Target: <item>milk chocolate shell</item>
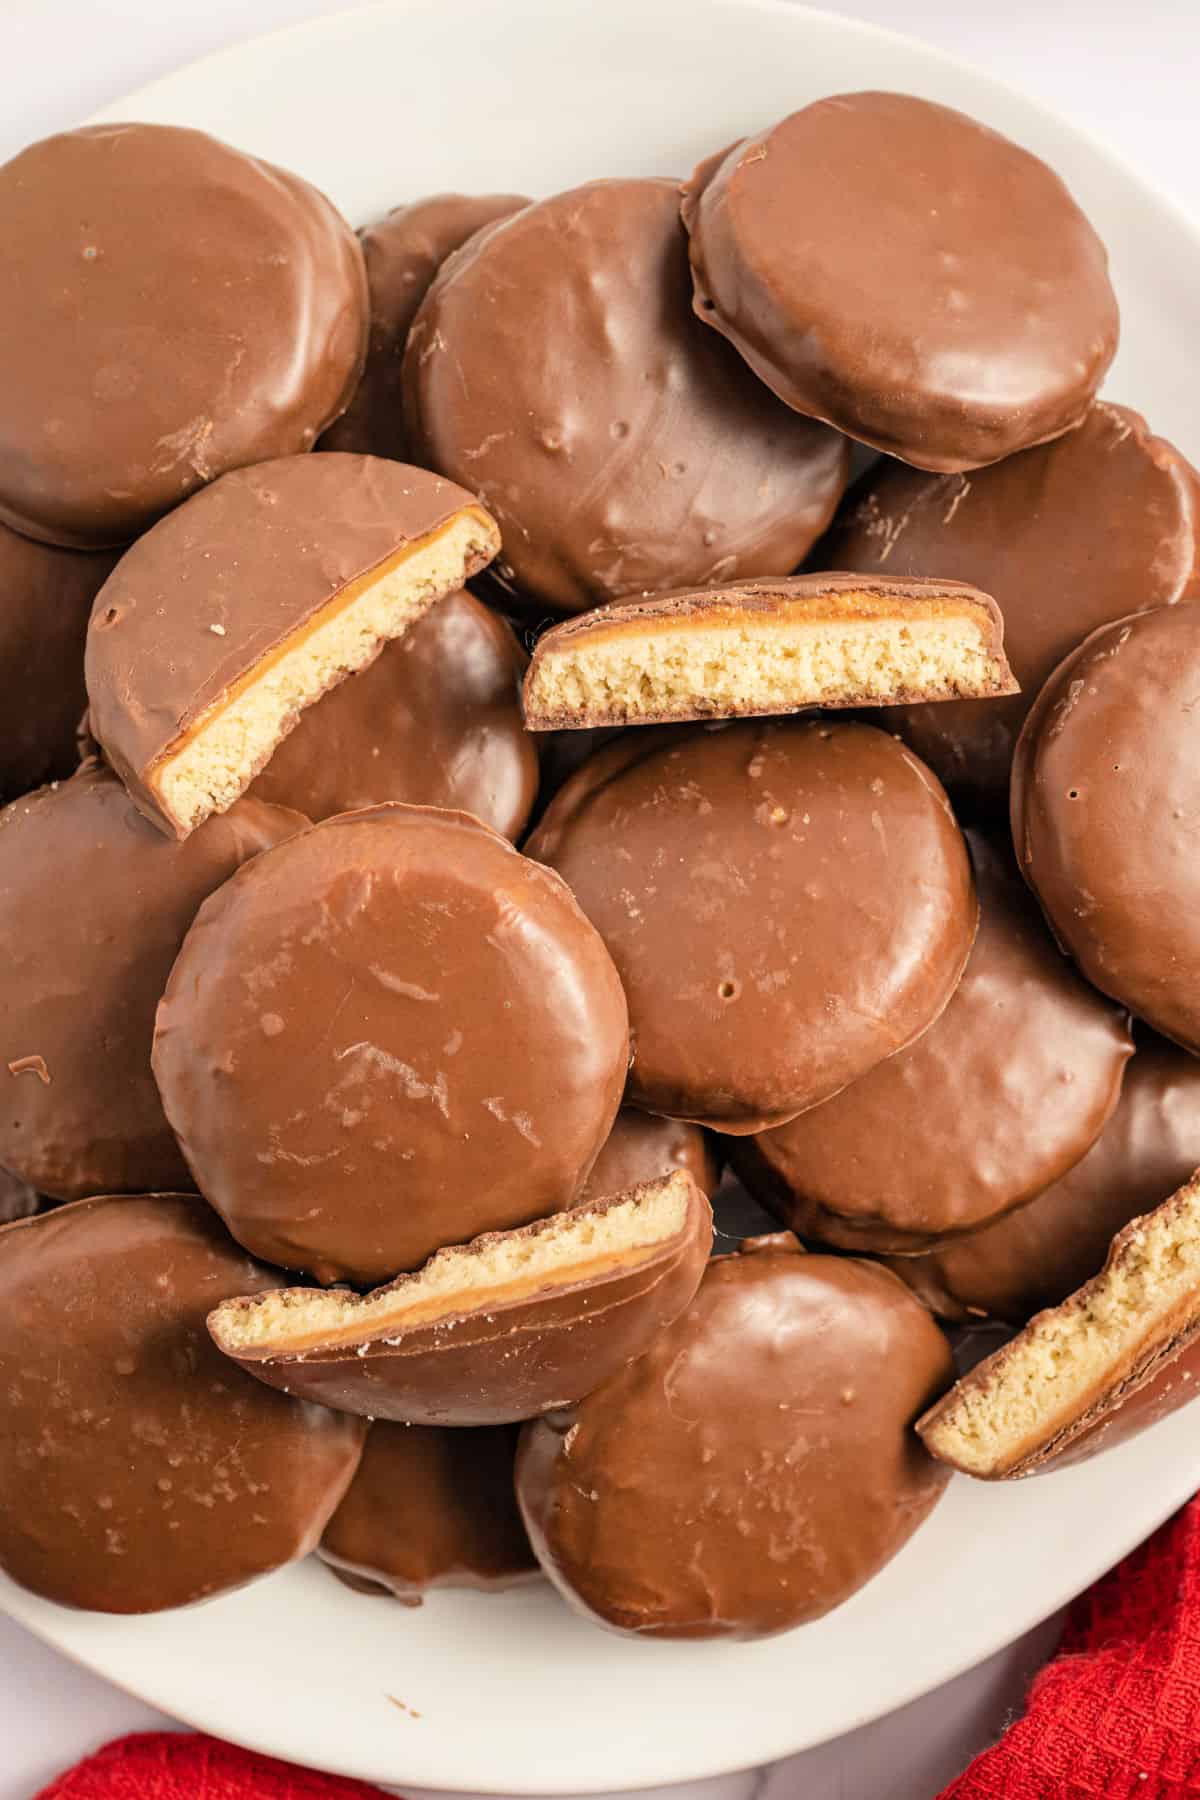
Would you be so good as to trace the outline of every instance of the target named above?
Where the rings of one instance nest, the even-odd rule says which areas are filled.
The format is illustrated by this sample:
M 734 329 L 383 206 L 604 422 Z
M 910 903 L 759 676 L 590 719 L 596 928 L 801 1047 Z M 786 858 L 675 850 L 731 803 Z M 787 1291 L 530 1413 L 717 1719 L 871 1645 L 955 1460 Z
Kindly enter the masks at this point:
M 444 260 L 478 230 L 529 203 L 524 197 L 509 195 L 472 196 L 440 194 L 395 208 L 358 233 L 365 260 L 370 310 L 369 344 L 362 377 L 349 408 L 323 435 L 318 448 L 380 455 L 402 461 L 412 460 L 403 424 L 401 370 L 408 331 L 429 286 Z
M 227 469 L 307 450 L 350 400 L 362 366 L 367 326 L 366 282 L 361 251 L 351 231 L 325 197 L 297 177 L 196 131 L 151 124 L 94 125 L 45 139 L 0 168 L 0 239 L 19 250 L 0 266 L 0 518 L 31 536 L 82 547 L 126 543 L 167 510 Z
M 485 565 L 500 545 L 494 523 L 469 493 L 422 470 L 372 457 L 322 454 L 276 461 L 227 474 L 149 532 L 123 557 L 96 600 L 88 635 L 86 667 L 92 731 L 145 814 L 179 838 L 242 794 L 307 707 L 370 663 L 434 604 Z
M 113 567 L 112 553 L 80 553 L 37 543 L 0 523 L 0 802 L 15 798 L 48 780 L 68 776 L 77 765 L 76 732 L 87 702 L 84 680 L 84 646 L 93 599 Z
M 845 1249 L 903 1251 L 922 1248 L 981 1226 L 1029 1201 L 1076 1164 L 1095 1141 L 1117 1102 L 1126 1061 L 1133 1051 L 1126 1013 L 1090 988 L 1057 949 L 1008 853 L 969 833 L 981 909 L 979 931 L 961 982 L 940 1018 L 913 1045 L 872 1070 L 829 1101 L 739 1147 L 737 1166 L 745 1182 L 783 1222 L 801 1234 Z
M 509 625 L 464 590 L 446 596 L 414 622 L 400 639 L 386 645 L 373 663 L 316 701 L 279 745 L 248 791 L 257 797 L 295 807 L 314 820 L 392 800 L 466 811 L 511 839 L 523 832 L 539 786 L 535 744 L 522 722 L 518 688 L 526 660 Z
M 941 1012 L 956 987 L 976 930 L 977 909 L 966 848 L 938 782 L 896 739 L 863 724 L 807 721 L 629 731 L 595 755 L 562 788 L 526 846 L 529 855 L 558 869 L 609 947 L 628 996 L 634 1052 L 628 1097 L 638 1107 L 743 1134 L 778 1124 L 833 1094 L 923 1032 Z
M 1032 154 L 958 111 L 899 93 L 868 92 L 826 97 L 700 165 L 683 192 L 698 315 L 734 343 L 754 371 L 789 405 L 922 469 L 969 470 L 1056 436 L 1080 422 L 1116 350 L 1119 319 L 1103 245 L 1057 175 Z
M 1020 863 L 1055 933 L 1089 980 L 1161 1033 L 1200 1053 L 1200 987 L 1191 975 L 1200 965 L 1200 861 L 1196 858 L 1194 820 L 1200 805 L 1200 770 L 1196 732 L 1197 665 L 1200 660 L 1200 609 L 1189 606 L 1159 608 L 1098 629 L 1053 673 L 1026 723 L 1015 755 L 1011 799 L 1013 837 Z
M 317 1552 L 339 1578 L 359 1592 L 391 1595 L 409 1605 L 418 1605 L 431 1588 L 462 1587 L 494 1592 L 534 1580 L 539 1573 L 515 1502 L 513 1467 L 517 1438 L 513 1426 L 463 1431 L 380 1422 L 371 1427 L 355 1478 L 325 1529 Z
M 686 1172 L 679 1171 L 621 1194 L 598 1199 L 512 1232 L 487 1234 L 469 1244 L 441 1249 L 424 1268 L 363 1296 L 343 1290 L 282 1289 L 274 1298 L 232 1299 L 215 1310 L 208 1323 L 217 1346 L 251 1374 L 282 1390 L 368 1417 L 456 1427 L 516 1422 L 576 1401 L 642 1351 L 690 1303 L 713 1245 L 710 1203 Z
M 759 580 L 615 604 L 561 623 L 539 638 L 523 686 L 524 714 L 530 729 L 586 728 L 790 713 L 813 707 L 840 708 L 895 704 L 914 699 L 985 698 L 1015 689 L 1003 650 L 1003 625 L 996 605 L 985 594 L 953 582 L 873 580 L 838 574 L 812 574 L 775 580 Z
M 931 1454 L 968 1474 L 987 1479 L 1010 1479 L 1080 1462 L 1135 1435 L 1200 1394 L 1200 1173 L 1151 1213 L 1131 1221 L 1113 1240 L 1102 1271 L 1055 1307 L 1037 1314 L 1017 1336 L 979 1364 L 919 1420 L 918 1429 Z
M 764 1637 L 818 1618 L 853 1594 L 896 1554 L 936 1503 L 945 1480 L 911 1433 L 912 1421 L 953 1376 L 948 1345 L 928 1316 L 887 1270 L 853 1260 L 801 1255 L 793 1238 L 757 1239 L 710 1264 L 695 1302 L 641 1357 L 575 1407 L 525 1427 L 517 1463 L 517 1495 L 538 1561 L 570 1603 L 604 1626 L 649 1637 Z
M 32 1216 L 38 1211 L 40 1202 L 36 1191 L 20 1178 L 8 1170 L 0 1168 L 0 1227 L 21 1219 Z
M 664 180 L 598 181 L 538 203 L 475 236 L 441 268 L 412 327 L 404 364 L 406 420 L 418 459 L 478 492 L 500 522 L 505 551 L 493 574 L 543 608 L 570 614 L 625 595 L 793 571 L 828 521 L 848 478 L 847 446 L 839 436 L 790 415 L 691 314 L 686 248 L 674 183 Z
M 622 1107 L 576 1201 L 622 1193 L 643 1183 L 659 1179 L 678 1169 L 686 1171 L 711 1201 L 719 1181 L 718 1161 L 712 1142 L 700 1128 L 687 1122 L 649 1115 L 628 1107 Z
M 626 1004 L 610 957 L 562 882 L 467 815 L 397 805 L 337 816 L 303 834 L 212 897 L 189 932 L 159 1011 L 153 1063 L 167 1112 L 204 1193 L 251 1253 L 326 1281 L 380 1282 L 419 1266 L 437 1248 L 544 1217 L 575 1196 L 613 1124 L 628 1059 Z
M 54 1199 L 194 1186 L 162 1108 L 149 1066 L 155 1011 L 181 943 L 201 902 L 245 861 L 306 823 L 297 814 L 249 800 L 178 845 L 166 839 L 142 818 L 114 774 L 93 764 L 65 783 L 39 790 L 0 812 L 0 1087 L 0 1162 Z
M 279 1278 L 240 1253 L 199 1198 L 157 1195 L 86 1200 L 0 1231 L 0 1567 L 22 1586 L 63 1605 L 113 1613 L 144 1613 L 180 1606 L 227 1591 L 311 1552 L 355 1471 L 362 1445 L 362 1423 L 267 1391 L 221 1359 L 204 1330 L 206 1312 L 228 1292 L 263 1291 Z
M 1171 444 L 1151 434 L 1143 418 L 1129 409 L 1099 401 L 1078 428 L 1051 442 L 969 475 L 932 475 L 883 461 L 858 484 L 817 553 L 829 567 L 896 577 L 947 575 L 975 584 L 996 598 L 1004 616 L 1005 650 L 1022 692 L 990 701 L 912 706 L 887 718 L 955 794 L 973 805 L 1005 808 L 1012 752 L 1024 718 L 1055 666 L 1094 628 L 1137 610 L 1200 597 L 1200 504 L 1195 473 Z
M 888 1265 L 941 1317 L 959 1323 L 981 1315 L 1021 1326 L 1038 1310 L 1055 1305 L 1101 1270 L 1112 1237 L 1135 1217 L 1154 1209 L 1184 1184 L 1200 1162 L 1200 1060 L 1144 1030 L 1125 1073 L 1117 1108 L 1089 1153 L 1034 1201 L 985 1228 L 962 1237 L 926 1255 L 893 1257 Z

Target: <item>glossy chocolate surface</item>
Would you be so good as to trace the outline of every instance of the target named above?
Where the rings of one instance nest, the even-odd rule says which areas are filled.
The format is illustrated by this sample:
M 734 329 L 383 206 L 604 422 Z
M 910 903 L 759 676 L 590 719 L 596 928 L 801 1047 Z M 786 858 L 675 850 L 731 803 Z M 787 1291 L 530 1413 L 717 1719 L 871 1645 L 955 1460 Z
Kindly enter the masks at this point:
M 218 1321 L 213 1336 L 250 1374 L 285 1391 L 361 1416 L 438 1426 L 469 1427 L 517 1422 L 575 1402 L 644 1350 L 693 1299 L 713 1245 L 712 1210 L 705 1195 L 691 1183 L 683 1230 L 645 1256 L 536 1283 L 517 1283 L 512 1294 L 472 1307 L 469 1287 L 462 1286 L 463 1304 L 426 1323 L 387 1325 L 345 1343 L 318 1344 L 292 1354 L 279 1353 L 265 1340 L 239 1353 L 227 1348 Z M 461 1253 L 469 1266 L 473 1252 L 485 1256 L 498 1242 L 495 1234 L 482 1236 Z M 582 1203 L 599 1214 L 629 1195 Z M 527 1239 L 545 1231 L 550 1221 L 537 1221 L 520 1229 Z M 395 1285 L 403 1294 L 404 1276 Z
M 84 679 L 84 648 L 93 599 L 113 568 L 114 554 L 72 552 L 36 542 L 0 523 L 0 752 L 0 802 L 15 798 L 46 781 L 68 776 L 77 765 L 76 733 L 87 703 Z
M 279 1276 L 244 1257 L 198 1197 L 154 1196 L 90 1199 L 0 1232 L 0 1566 L 18 1583 L 62 1605 L 118 1613 L 141 1613 L 179 1606 L 226 1591 L 310 1552 L 355 1471 L 362 1443 L 362 1423 L 269 1392 L 220 1358 L 205 1332 L 205 1314 L 230 1293 L 269 1289 Z
M 711 1201 L 719 1182 L 719 1167 L 714 1144 L 699 1127 L 683 1121 L 650 1115 L 628 1107 L 622 1107 L 587 1179 L 576 1198 L 576 1203 L 590 1198 L 616 1194 L 683 1168 L 689 1174 Z
M 515 1501 L 512 1471 L 518 1433 L 512 1426 L 463 1431 L 379 1422 L 370 1428 L 358 1472 L 322 1536 L 318 1554 L 341 1579 L 358 1591 L 389 1594 L 408 1604 L 418 1604 L 430 1588 L 459 1587 L 496 1591 L 533 1580 L 539 1573 Z
M 939 784 L 894 738 L 861 723 L 802 721 L 628 731 L 592 757 L 560 791 L 527 845 L 529 854 L 559 870 L 610 949 L 628 995 L 634 1051 L 628 1098 L 640 1107 L 739 1133 L 761 1130 L 827 1098 L 919 1034 L 938 1016 L 957 984 L 976 930 L 977 910 L 966 849 Z
M 229 468 L 307 450 L 350 400 L 361 369 L 367 330 L 366 280 L 359 243 L 329 201 L 299 177 L 250 157 L 200 132 L 150 124 L 93 125 L 45 139 L 0 168 L 0 237 L 18 249 L 0 267 L 0 388 L 6 398 L 0 432 L 0 518 L 37 538 L 82 547 L 127 542 L 168 509 Z
M 970 1233 L 924 1256 L 892 1258 L 890 1265 L 939 1316 L 958 1322 L 980 1314 L 1020 1326 L 1041 1309 L 1055 1305 L 1101 1270 L 1112 1237 L 1134 1218 L 1155 1208 L 1179 1189 L 1200 1164 L 1200 1059 L 1143 1030 L 1125 1074 L 1117 1107 L 1094 1146 L 1079 1162 L 1035 1200 L 980 1231 Z
M 619 1102 L 628 1057 L 625 997 L 603 944 L 559 880 L 467 815 L 389 805 L 325 821 L 215 895 L 191 929 L 160 1010 L 153 1063 L 167 1110 L 204 1192 L 241 1243 L 265 1260 L 331 1280 L 377 1283 L 418 1266 L 437 1248 L 545 1216 L 578 1191 L 611 1127 Z
M 0 1001 L 0 1161 L 46 1195 L 65 1200 L 96 1194 L 193 1188 L 193 1182 L 163 1111 L 149 1066 L 155 1011 L 180 946 L 201 902 L 247 860 L 305 824 L 296 813 L 245 800 L 177 845 L 143 819 L 115 775 L 93 763 L 69 780 L 17 800 L 0 814 Z
M 412 625 L 402 638 L 387 644 L 373 663 L 329 692 L 304 713 L 248 790 L 251 795 L 299 809 L 315 822 L 336 814 L 394 800 L 469 812 L 508 838 L 517 838 L 525 827 L 537 792 L 539 772 L 535 743 L 522 722 L 518 687 L 527 661 L 509 625 L 465 590 L 446 596 Z
M 408 462 L 412 456 L 404 428 L 401 378 L 402 360 L 409 329 L 429 286 L 444 260 L 477 231 L 529 203 L 523 196 L 440 194 L 395 208 L 358 232 L 366 268 L 370 315 L 368 350 L 362 376 L 348 410 L 321 436 L 319 449 L 366 453 Z
M 1200 494 L 1195 473 L 1173 446 L 1152 434 L 1138 413 L 1100 400 L 1078 428 L 1051 442 L 969 475 L 930 475 L 889 460 L 876 466 L 855 488 L 815 555 L 832 568 L 900 576 L 946 575 L 974 583 L 995 597 L 1004 616 L 1005 649 L 1022 693 L 1004 698 L 911 707 L 887 717 L 958 798 L 996 810 L 1005 807 L 1012 751 L 1024 718 L 1056 665 L 1093 629 L 1136 610 L 1200 597 Z
M 1063 432 L 1080 421 L 1116 350 L 1119 319 L 1104 247 L 1058 176 L 1033 155 L 960 112 L 903 93 L 867 92 L 826 97 L 701 164 L 683 190 L 698 315 L 732 342 L 759 376 L 790 405 L 923 469 L 956 471 L 987 464 Z
M 640 1358 L 575 1407 L 526 1427 L 517 1461 L 517 1494 L 538 1561 L 569 1601 L 596 1621 L 615 1629 L 658 1637 L 762 1637 L 815 1619 L 846 1599 L 889 1561 L 932 1509 L 945 1477 L 924 1453 L 911 1430 L 912 1421 L 953 1376 L 949 1348 L 932 1321 L 887 1271 L 856 1261 L 798 1254 L 794 1242 L 776 1235 L 711 1262 L 695 1302 Z
M 472 495 L 428 472 L 376 458 L 324 453 L 266 463 L 227 474 L 145 534 L 122 558 L 95 602 L 88 637 L 86 668 L 92 731 L 143 811 L 173 831 L 146 779 L 151 769 L 202 716 L 315 617 L 343 589 L 413 541 L 437 531 L 465 508 L 480 512 Z
M 1072 1168 L 1094 1143 L 1118 1100 L 1123 1071 L 1133 1048 L 1126 1014 L 1087 985 L 1058 950 L 1008 852 L 969 832 L 980 905 L 980 927 L 962 980 L 942 1015 L 917 1041 L 818 1107 L 738 1147 L 737 1164 L 744 1180 L 783 1222 L 802 1235 L 851 1250 L 904 1251 L 954 1237 L 1023 1205 Z
M 1026 723 L 1014 760 L 1011 803 L 1013 837 L 1020 863 L 1055 933 L 1089 980 L 1163 1034 L 1200 1053 L 1200 989 L 1189 973 L 1200 965 L 1200 862 L 1196 855 L 1194 821 L 1200 805 L 1200 768 L 1196 736 L 1197 665 L 1200 660 L 1200 610 L 1188 605 L 1138 614 L 1095 631 L 1050 677 Z
M 546 609 L 570 614 L 621 596 L 725 579 L 792 572 L 828 521 L 848 478 L 848 448 L 837 435 L 789 414 L 692 315 L 686 249 L 675 184 L 665 180 L 598 181 L 534 205 L 477 235 L 442 267 L 411 329 L 404 373 L 407 427 L 418 458 L 477 491 L 500 522 L 505 548 L 492 574 Z

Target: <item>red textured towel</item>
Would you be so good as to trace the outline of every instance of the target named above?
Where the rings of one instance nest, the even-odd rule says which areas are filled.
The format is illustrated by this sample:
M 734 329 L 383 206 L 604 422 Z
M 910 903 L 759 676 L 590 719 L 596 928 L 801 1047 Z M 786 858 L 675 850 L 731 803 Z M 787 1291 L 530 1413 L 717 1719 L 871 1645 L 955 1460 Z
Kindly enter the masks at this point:
M 1073 1606 L 1058 1657 L 1033 1681 L 1024 1716 L 941 1795 L 941 1800 L 1200 1800 L 1200 1496 Z M 151 1733 L 122 1739 L 50 1785 L 38 1800 L 381 1800 L 378 1790 L 358 1782 L 316 1774 L 201 1737 Z

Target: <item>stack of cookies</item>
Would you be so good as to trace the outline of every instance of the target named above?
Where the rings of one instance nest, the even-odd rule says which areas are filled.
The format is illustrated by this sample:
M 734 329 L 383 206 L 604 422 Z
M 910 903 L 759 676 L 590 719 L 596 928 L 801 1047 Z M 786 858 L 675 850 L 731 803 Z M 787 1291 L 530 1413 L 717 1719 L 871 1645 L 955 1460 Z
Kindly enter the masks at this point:
M 0 652 L 0 1569 L 62 1605 L 136 1614 L 217 1595 L 316 1550 L 350 1587 L 415 1603 L 433 1586 L 551 1579 L 572 1604 L 613 1630 L 668 1637 L 765 1636 L 821 1616 L 869 1581 L 931 1513 L 950 1475 L 1023 1476 L 1090 1454 L 1188 1399 L 1200 1355 L 1200 710 L 1200 482 L 1135 411 L 1096 398 L 1119 338 L 1104 246 L 1053 171 L 961 113 L 897 93 L 822 99 L 702 162 L 690 179 L 603 179 L 552 197 L 435 195 L 354 232 L 307 182 L 194 131 L 138 124 L 85 128 L 30 147 L 0 174 Z M 955 1384 L 954 1338 L 982 1319 L 1013 1335 Z

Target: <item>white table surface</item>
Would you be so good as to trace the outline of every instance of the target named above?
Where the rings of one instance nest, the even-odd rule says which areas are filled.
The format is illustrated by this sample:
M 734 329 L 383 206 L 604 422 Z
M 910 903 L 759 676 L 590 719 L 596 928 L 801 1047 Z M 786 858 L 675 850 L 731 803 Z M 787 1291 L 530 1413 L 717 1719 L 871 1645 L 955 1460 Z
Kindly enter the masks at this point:
M 1006 0 L 1001 6 L 967 5 L 957 0 L 847 0 L 836 10 L 906 31 L 973 60 L 1049 104 L 1105 140 L 1194 216 L 1200 217 L 1200 133 L 1195 122 L 1195 71 L 1200 53 L 1200 7 L 1192 0 Z M 78 121 L 93 109 L 185 61 L 256 32 L 339 9 L 334 0 L 211 0 L 0 0 L 0 66 L 4 71 L 5 107 L 0 119 L 0 161 L 33 138 Z M 1053 1622 L 942 1690 L 861 1731 L 766 1770 L 663 1791 L 683 1800 L 929 1800 L 1018 1708 L 1029 1676 L 1053 1647 L 1057 1624 Z M 63 1659 L 8 1621 L 0 1619 L 0 1800 L 28 1800 L 58 1770 L 121 1732 L 165 1726 L 171 1722 Z M 563 0 L 563 4 L 602 4 L 602 0 Z

